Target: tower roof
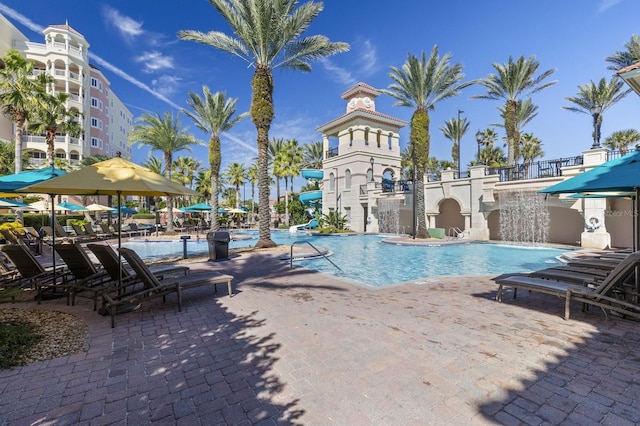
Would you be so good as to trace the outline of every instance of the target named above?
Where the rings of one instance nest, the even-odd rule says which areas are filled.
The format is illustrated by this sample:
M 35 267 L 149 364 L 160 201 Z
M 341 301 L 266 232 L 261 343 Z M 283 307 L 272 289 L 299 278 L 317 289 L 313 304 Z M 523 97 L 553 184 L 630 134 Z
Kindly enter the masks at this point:
M 346 91 L 340 97 L 344 99 L 349 99 L 357 95 L 365 95 L 374 98 L 380 95 L 381 93 L 379 90 L 363 82 L 360 82 L 355 85 Z

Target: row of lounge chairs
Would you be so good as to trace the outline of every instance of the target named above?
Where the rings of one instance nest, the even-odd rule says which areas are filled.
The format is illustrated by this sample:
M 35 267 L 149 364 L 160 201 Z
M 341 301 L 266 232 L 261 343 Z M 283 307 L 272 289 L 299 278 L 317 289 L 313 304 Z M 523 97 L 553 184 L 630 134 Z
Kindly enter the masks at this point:
M 503 293 L 506 286 L 513 289 L 513 297 L 516 298 L 518 289 L 522 289 L 554 295 L 565 300 L 565 309 L 564 318 L 568 320 L 570 316 L 570 307 L 572 301 L 582 302 L 583 310 L 590 306 L 596 306 L 602 308 L 604 312 L 610 311 L 625 316 L 640 318 L 640 251 L 633 253 L 620 253 L 571 261 L 564 266 L 548 268 L 526 274 L 507 274 L 494 278 L 499 287 L 496 296 L 497 302 L 502 302 Z
M 190 274 L 190 268 L 181 265 L 149 266 L 132 250 L 123 247 L 118 250 L 127 263 L 121 262 L 117 252 L 109 245 L 102 243 L 91 243 L 86 245 L 100 263 L 93 263 L 85 250 L 78 242 L 57 244 L 53 248 L 65 264 L 54 268 L 41 264 L 29 249 L 23 244 L 8 244 L 1 246 L 0 250 L 14 266 L 14 270 L 5 265 L 0 286 L 7 290 L 29 287 L 35 289 L 38 303 L 50 295 L 57 296 L 66 296 L 68 304 L 75 305 L 77 296 L 87 296 L 93 298 L 93 309 L 98 311 L 98 300 L 103 301 L 99 312 L 111 315 L 111 326 L 115 328 L 115 316 L 123 306 L 139 304 L 145 300 L 161 296 L 164 302 L 168 294 L 176 293 L 178 301 L 178 310 L 182 310 L 182 291 L 188 288 L 204 285 L 212 285 L 217 294 L 217 284 L 226 284 L 231 298 L 233 276 L 224 274 L 211 273 L 203 274 Z

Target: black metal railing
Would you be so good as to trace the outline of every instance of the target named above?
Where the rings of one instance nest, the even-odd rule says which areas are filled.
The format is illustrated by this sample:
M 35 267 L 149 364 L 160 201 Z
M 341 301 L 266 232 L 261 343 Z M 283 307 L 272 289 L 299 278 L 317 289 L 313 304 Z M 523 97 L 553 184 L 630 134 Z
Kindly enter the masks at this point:
M 338 147 L 334 147 L 336 148 L 331 148 L 326 151 L 325 155 L 325 159 L 331 158 L 337 156 L 338 154 Z
M 504 182 L 535 179 L 541 178 L 562 176 L 562 168 L 568 166 L 583 165 L 583 156 L 576 156 L 574 157 L 562 158 L 515 165 L 507 167 L 491 168 L 487 168 L 486 175 L 499 175 L 500 182 Z

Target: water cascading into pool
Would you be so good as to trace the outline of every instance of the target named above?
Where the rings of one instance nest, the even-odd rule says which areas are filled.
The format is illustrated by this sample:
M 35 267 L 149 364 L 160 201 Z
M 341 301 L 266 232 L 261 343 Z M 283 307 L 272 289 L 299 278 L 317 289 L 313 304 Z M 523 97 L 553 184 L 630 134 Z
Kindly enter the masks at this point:
M 384 233 L 399 234 L 400 232 L 400 206 L 403 200 L 386 200 L 378 199 L 379 228 L 380 232 Z
M 522 243 L 546 243 L 548 239 L 549 219 L 549 213 L 544 196 L 534 191 L 519 190 L 515 191 L 501 192 L 499 196 L 500 216 L 500 221 L 499 236 L 501 240 Z

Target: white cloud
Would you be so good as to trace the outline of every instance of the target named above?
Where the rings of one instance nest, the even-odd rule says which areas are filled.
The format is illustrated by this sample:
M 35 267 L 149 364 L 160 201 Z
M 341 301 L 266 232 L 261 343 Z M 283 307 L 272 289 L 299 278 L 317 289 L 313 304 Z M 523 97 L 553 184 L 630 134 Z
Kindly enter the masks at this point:
M 144 30 L 142 28 L 142 22 L 138 22 L 131 18 L 123 15 L 118 11 L 106 5 L 103 9 L 103 15 L 108 23 L 117 29 L 126 40 L 130 40 L 143 34 Z
M 336 65 L 330 60 L 326 58 L 322 58 L 320 62 L 329 75 L 331 79 L 342 85 L 347 86 L 351 86 L 357 83 L 357 81 L 349 71 L 343 68 Z
M 166 75 L 162 75 L 156 79 L 152 80 L 152 85 L 154 90 L 165 96 L 169 96 L 170 95 L 177 92 L 179 84 L 182 79 L 178 77 L 174 76 Z
M 149 73 L 158 71 L 164 69 L 174 69 L 173 57 L 164 55 L 160 52 L 156 51 L 151 51 L 149 52 L 145 52 L 140 56 L 134 59 L 137 62 L 143 62 L 145 67 L 144 71 Z
M 12 18 L 28 28 L 33 31 L 41 34 L 44 29 L 45 28 L 35 23 L 28 18 L 14 10 L 5 5 L 0 2 L 0 12 Z
M 377 49 L 369 40 L 365 40 L 364 45 L 362 50 L 362 54 L 359 61 L 362 65 L 361 69 L 364 77 L 367 77 L 375 73 L 379 67 L 377 55 Z
M 622 0 L 601 0 L 600 4 L 598 7 L 597 11 L 598 13 L 602 13 L 609 9 L 617 4 L 622 2 Z

